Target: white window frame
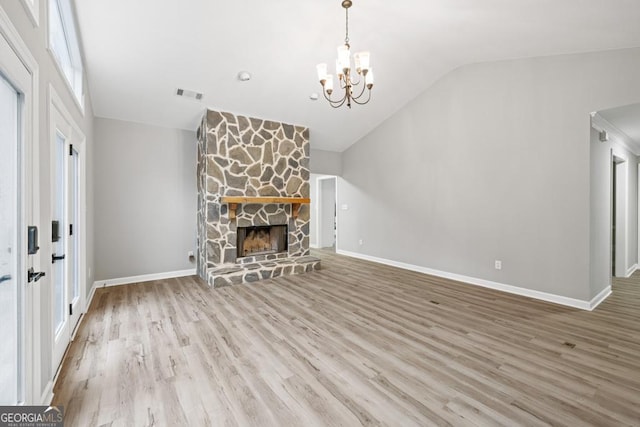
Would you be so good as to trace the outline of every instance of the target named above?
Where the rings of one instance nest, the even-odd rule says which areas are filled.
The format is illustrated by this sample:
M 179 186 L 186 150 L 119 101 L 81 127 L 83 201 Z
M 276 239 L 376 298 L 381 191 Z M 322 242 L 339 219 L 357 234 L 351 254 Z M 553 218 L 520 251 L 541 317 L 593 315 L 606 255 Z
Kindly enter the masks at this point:
M 84 79 L 85 74 L 80 47 L 80 43 L 72 5 L 70 0 L 48 0 L 48 27 L 47 31 L 48 43 L 48 50 L 53 59 L 54 63 L 71 94 L 72 98 L 82 114 L 84 115 L 84 92 L 85 88 Z M 53 50 L 51 32 L 51 22 L 53 18 L 54 9 L 52 3 L 56 4 L 59 11 L 64 34 L 64 38 L 68 49 L 72 67 L 74 71 L 73 79 L 78 79 L 80 83 L 80 93 L 77 92 L 72 81 L 66 74 L 57 53 Z M 79 72 L 79 77 L 75 74 Z
M 22 0 L 23 5 L 27 11 L 30 19 L 35 28 L 39 26 L 40 6 L 40 0 Z

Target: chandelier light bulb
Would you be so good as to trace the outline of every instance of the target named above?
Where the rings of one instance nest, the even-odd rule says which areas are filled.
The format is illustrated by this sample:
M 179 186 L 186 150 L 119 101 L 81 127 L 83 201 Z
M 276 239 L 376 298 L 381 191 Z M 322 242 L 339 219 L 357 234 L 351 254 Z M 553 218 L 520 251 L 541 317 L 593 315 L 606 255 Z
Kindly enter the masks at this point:
M 350 51 L 348 45 L 342 45 L 337 48 L 338 55 L 338 59 L 337 60 L 340 65 L 341 70 L 346 70 L 350 69 Z
M 326 75 L 326 82 L 324 86 L 325 91 L 326 91 L 330 96 L 333 90 L 333 75 Z
M 368 68 L 370 69 L 364 71 L 365 75 L 365 83 L 368 89 L 370 90 L 373 86 L 374 82 L 374 77 L 373 70 L 372 68 Z
M 326 63 L 322 63 L 317 65 L 317 72 L 319 81 L 321 81 L 326 80 L 327 74 L 327 65 Z
M 358 57 L 359 66 L 356 67 L 362 71 L 364 71 L 369 70 L 370 66 L 369 61 L 370 63 L 370 53 L 367 51 L 363 52 L 361 52 L 355 55 Z

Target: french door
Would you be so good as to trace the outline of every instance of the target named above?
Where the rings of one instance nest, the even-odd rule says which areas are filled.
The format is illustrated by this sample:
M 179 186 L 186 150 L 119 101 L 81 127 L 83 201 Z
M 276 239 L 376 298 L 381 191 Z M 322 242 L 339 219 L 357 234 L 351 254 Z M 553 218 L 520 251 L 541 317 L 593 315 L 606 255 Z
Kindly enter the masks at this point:
M 74 143 L 77 138 L 76 132 L 64 116 L 54 109 L 52 116 L 53 133 L 52 138 L 52 247 L 53 311 L 53 364 L 54 372 L 58 369 L 73 332 L 78 322 L 83 306 L 81 290 L 80 269 L 82 254 L 79 234 L 83 232 L 80 215 L 80 177 L 80 157 L 79 146 Z
M 16 405 L 26 400 L 26 351 L 27 269 L 30 264 L 28 259 L 26 247 L 26 225 L 30 219 L 29 204 L 31 193 L 26 185 L 25 100 L 25 88 L 29 87 L 31 76 L 9 44 L 0 32 L 0 242 L 0 405 Z

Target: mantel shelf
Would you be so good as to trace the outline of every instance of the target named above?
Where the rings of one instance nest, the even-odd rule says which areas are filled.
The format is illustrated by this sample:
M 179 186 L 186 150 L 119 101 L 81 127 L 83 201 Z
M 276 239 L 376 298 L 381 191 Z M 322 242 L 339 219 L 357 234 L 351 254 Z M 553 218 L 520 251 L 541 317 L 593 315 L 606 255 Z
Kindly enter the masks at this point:
M 256 197 L 234 196 L 221 196 L 221 202 L 229 204 L 229 219 L 234 220 L 236 217 L 237 208 L 239 204 L 292 204 L 292 216 L 297 219 L 300 208 L 302 204 L 310 204 L 310 198 L 294 197 Z

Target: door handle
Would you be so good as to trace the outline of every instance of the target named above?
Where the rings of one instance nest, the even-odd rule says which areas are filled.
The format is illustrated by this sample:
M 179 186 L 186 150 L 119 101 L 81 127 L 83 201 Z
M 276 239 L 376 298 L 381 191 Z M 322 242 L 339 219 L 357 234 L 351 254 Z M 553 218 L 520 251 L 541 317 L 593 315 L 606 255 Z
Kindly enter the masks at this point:
M 65 254 L 58 256 L 54 253 L 53 255 L 52 253 L 52 264 L 59 260 L 61 260 L 65 259 Z
M 28 282 L 35 282 L 39 280 L 43 277 L 45 276 L 45 272 L 34 272 L 34 269 L 32 268 L 31 267 L 28 271 Z
M 0 283 L 2 283 L 6 281 L 8 281 L 12 279 L 12 276 L 10 275 L 5 275 L 0 277 Z

